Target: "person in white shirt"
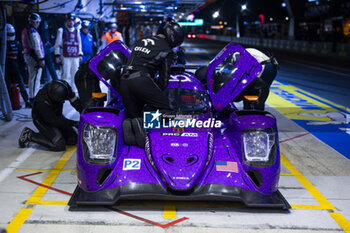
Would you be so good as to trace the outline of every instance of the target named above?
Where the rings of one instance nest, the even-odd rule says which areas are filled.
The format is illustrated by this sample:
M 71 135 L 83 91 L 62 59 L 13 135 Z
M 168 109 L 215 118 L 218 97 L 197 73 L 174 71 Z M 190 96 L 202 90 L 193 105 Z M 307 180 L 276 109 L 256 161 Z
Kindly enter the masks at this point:
M 31 13 L 28 18 L 28 27 L 24 28 L 21 34 L 21 39 L 24 52 L 24 57 L 28 67 L 29 79 L 28 77 L 29 99 L 32 101 L 40 88 L 40 82 L 42 71 L 42 69 L 45 65 L 45 60 L 44 62 L 45 54 L 43 44 L 40 35 L 37 30 L 39 26 L 41 21 L 41 17 L 35 13 Z
M 74 92 L 76 92 L 76 89 L 74 81 L 74 76 L 77 71 L 79 67 L 79 63 L 82 59 L 83 52 L 82 51 L 82 46 L 80 34 L 79 30 L 74 26 L 75 24 L 76 16 L 73 14 L 69 14 L 67 18 L 66 23 L 64 28 L 58 28 L 57 35 L 55 45 L 55 49 L 56 63 L 62 63 L 62 68 L 61 79 L 67 81 L 71 86 Z

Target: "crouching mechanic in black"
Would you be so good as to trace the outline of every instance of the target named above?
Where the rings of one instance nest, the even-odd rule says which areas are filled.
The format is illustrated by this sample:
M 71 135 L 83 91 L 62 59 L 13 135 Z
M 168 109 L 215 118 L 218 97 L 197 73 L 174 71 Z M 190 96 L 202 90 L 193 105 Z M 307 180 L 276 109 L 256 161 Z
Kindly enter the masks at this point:
M 180 25 L 174 22 L 170 22 L 164 26 L 164 29 L 161 34 L 149 37 L 145 37 L 136 42 L 128 59 L 127 64 L 122 76 L 120 89 L 123 102 L 125 109 L 126 115 L 131 123 L 136 136 L 137 132 L 144 131 L 135 128 L 142 128 L 142 123 L 140 119 L 145 103 L 149 109 L 156 110 L 170 110 L 169 100 L 163 91 L 168 85 L 170 73 L 170 66 L 175 56 L 171 49 L 178 46 L 184 41 L 184 32 Z M 142 139 L 140 142 L 136 142 L 138 146 L 142 147 Z M 158 71 L 158 79 L 155 78 Z
M 56 80 L 45 85 L 37 94 L 34 99 L 32 111 L 33 124 L 39 129 L 39 134 L 27 127 L 22 130 L 19 140 L 19 146 L 22 148 L 26 147 L 31 142 L 33 142 L 46 147 L 52 151 L 64 151 L 66 145 L 73 145 L 77 144 L 77 134 L 73 127 L 78 128 L 79 122 L 71 120 L 65 118 L 62 113 L 65 100 L 69 100 L 72 106 L 79 112 L 83 110 L 79 100 L 74 94 L 70 86 L 66 81 L 60 80 Z

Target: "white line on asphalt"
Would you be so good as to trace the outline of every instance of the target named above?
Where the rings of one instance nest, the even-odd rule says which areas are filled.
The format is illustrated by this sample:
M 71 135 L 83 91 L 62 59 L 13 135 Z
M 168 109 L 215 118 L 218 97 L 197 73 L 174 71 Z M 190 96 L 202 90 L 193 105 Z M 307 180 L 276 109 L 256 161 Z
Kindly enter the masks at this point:
M 0 182 L 1 182 L 8 177 L 7 176 L 11 174 L 12 173 L 14 169 L 18 168 L 18 166 L 30 156 L 35 150 L 34 148 L 27 148 L 18 156 L 14 162 L 13 162 L 6 168 L 1 171 L 0 172 Z
M 343 72 L 334 71 L 327 69 L 314 66 L 304 64 L 296 62 L 290 61 L 285 61 L 285 62 L 298 65 L 306 67 L 317 70 L 322 71 L 324 71 L 330 73 L 344 76 L 349 77 L 350 77 L 350 74 L 343 73 Z

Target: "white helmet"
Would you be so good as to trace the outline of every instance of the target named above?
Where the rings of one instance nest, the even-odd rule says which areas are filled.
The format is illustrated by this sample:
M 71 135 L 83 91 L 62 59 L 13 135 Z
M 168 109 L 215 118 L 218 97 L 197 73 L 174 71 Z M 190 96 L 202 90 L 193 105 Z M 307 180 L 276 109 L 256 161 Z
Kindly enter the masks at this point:
M 28 18 L 29 23 L 30 22 L 35 22 L 33 23 L 40 22 L 41 22 L 41 18 L 39 14 L 35 13 L 31 13 Z
M 83 20 L 81 25 L 83 26 L 81 27 L 89 28 L 90 26 L 90 21 L 86 20 Z
M 75 26 L 79 31 L 81 28 L 81 22 L 82 22 L 80 18 L 78 16 L 75 20 Z
M 15 40 L 15 28 L 10 24 L 6 24 L 7 40 L 11 41 Z

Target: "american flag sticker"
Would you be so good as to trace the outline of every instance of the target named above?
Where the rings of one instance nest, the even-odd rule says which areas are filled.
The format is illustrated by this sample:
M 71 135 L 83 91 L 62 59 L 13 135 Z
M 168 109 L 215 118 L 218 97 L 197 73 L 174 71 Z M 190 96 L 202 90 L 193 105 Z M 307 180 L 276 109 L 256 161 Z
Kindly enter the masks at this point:
M 231 172 L 238 173 L 238 169 L 237 162 L 227 161 L 216 161 L 216 171 L 220 171 Z

